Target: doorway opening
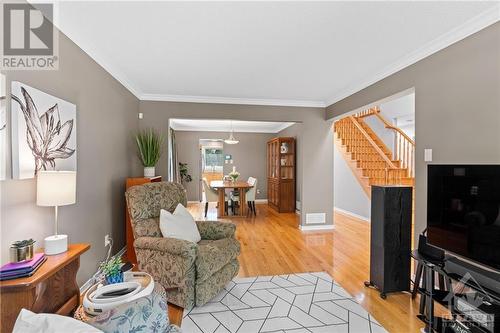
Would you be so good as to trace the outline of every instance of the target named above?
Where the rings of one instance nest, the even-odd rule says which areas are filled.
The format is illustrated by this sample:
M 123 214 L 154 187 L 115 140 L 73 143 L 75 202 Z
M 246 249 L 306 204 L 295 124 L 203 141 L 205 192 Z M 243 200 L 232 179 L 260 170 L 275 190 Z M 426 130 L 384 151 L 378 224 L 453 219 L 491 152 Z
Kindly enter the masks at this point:
M 334 150 L 334 203 L 335 215 L 345 219 L 370 222 L 371 190 L 371 185 L 398 185 L 415 186 L 415 92 L 411 89 L 373 104 L 369 107 L 358 110 L 337 120 L 334 124 L 335 139 Z
M 200 163 L 200 180 L 199 185 L 200 201 L 204 202 L 206 201 L 206 197 L 203 184 L 203 180 L 206 180 L 209 185 L 213 181 L 222 179 L 224 175 L 224 164 L 225 160 L 224 155 L 224 144 L 222 140 L 212 139 L 199 139 Z

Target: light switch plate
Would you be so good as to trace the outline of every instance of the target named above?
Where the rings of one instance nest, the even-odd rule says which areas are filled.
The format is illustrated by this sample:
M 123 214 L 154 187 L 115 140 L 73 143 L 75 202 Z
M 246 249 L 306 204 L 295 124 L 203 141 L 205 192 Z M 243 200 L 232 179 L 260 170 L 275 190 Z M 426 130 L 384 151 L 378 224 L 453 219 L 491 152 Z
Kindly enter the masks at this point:
M 432 162 L 432 149 L 426 148 L 428 149 L 424 149 L 424 161 L 427 162 Z

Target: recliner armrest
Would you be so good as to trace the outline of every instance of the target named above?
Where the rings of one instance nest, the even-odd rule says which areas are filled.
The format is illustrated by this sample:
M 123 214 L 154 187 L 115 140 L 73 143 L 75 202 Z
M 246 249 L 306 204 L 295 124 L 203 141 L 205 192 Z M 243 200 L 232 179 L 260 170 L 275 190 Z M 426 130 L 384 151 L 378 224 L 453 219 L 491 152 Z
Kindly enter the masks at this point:
M 226 238 L 234 238 L 236 229 L 236 225 L 232 223 L 223 222 L 215 221 L 196 221 L 196 223 L 202 239 L 211 240 L 216 240 Z
M 193 262 L 196 257 L 197 244 L 191 242 L 179 239 L 172 238 L 158 237 L 138 237 L 134 242 L 134 247 L 137 249 L 145 249 L 168 253 L 169 254 L 185 258 L 189 258 L 193 260 Z

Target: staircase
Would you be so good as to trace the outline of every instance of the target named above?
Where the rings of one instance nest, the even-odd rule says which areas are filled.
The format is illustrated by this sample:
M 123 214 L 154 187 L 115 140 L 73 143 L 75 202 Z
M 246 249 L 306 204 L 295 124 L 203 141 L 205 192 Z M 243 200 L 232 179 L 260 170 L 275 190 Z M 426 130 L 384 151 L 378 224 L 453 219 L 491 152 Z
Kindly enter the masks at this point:
M 372 185 L 414 185 L 414 167 L 415 145 L 414 141 L 410 138 L 400 129 L 394 126 L 390 123 L 381 115 L 378 106 L 359 113 L 348 116 L 336 122 L 334 126 L 335 140 L 347 163 L 360 183 L 364 191 L 370 198 Z M 366 117 L 375 117 L 384 124 L 385 128 L 395 132 L 395 147 L 394 152 L 389 149 L 364 120 Z

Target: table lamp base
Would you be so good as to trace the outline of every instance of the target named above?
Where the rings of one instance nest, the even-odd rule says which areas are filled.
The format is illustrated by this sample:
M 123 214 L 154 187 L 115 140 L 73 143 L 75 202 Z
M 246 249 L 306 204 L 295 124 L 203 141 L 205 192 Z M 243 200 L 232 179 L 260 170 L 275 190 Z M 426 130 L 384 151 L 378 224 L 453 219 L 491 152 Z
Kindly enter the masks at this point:
M 44 251 L 46 255 L 53 255 L 61 253 L 66 252 L 68 248 L 68 236 L 66 235 L 54 235 L 45 238 L 45 246 Z

